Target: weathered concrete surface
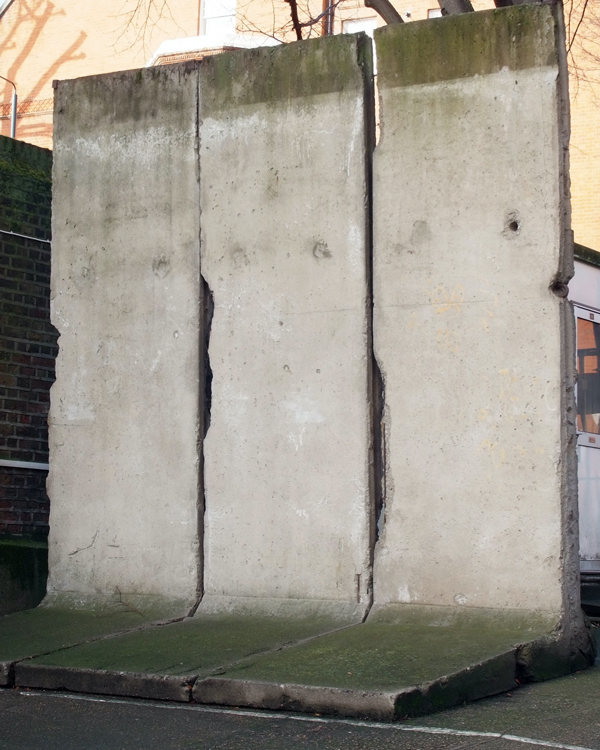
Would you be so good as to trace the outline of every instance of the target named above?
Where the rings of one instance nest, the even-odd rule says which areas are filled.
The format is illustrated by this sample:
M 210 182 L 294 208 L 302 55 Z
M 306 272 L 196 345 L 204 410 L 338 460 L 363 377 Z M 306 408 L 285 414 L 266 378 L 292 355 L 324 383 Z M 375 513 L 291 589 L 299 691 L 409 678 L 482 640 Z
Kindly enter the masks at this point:
M 386 483 L 385 522 L 375 557 L 375 601 L 379 607 L 396 602 L 546 611 L 574 626 L 581 637 L 577 581 L 577 516 L 573 434 L 573 366 L 572 315 L 563 297 L 572 269 L 572 248 L 569 243 L 566 153 L 568 121 L 566 113 L 564 45 L 558 19 L 549 6 L 522 6 L 383 29 L 377 36 L 382 132 L 374 163 L 374 346 L 385 384 Z M 397 184 L 409 185 L 398 197 Z
M 202 428 L 199 399 L 202 362 L 199 357 L 200 317 L 198 176 L 197 157 L 197 69 L 177 66 L 59 82 L 56 94 L 53 221 L 52 318 L 61 335 L 56 380 L 51 393 L 50 432 L 50 602 L 67 596 L 71 605 L 108 596 L 157 611 L 184 614 L 196 603 L 201 583 L 199 539 L 200 477 L 198 444 Z
M 0 618 L 0 686 L 12 684 L 15 662 L 41 654 L 48 653 L 78 644 L 93 639 L 143 626 L 148 620 L 139 612 L 128 609 L 122 604 L 109 611 L 82 611 L 64 610 L 54 607 L 43 607 L 11 614 Z
M 191 687 L 198 676 L 219 674 L 225 666 L 232 666 L 250 658 L 281 649 L 292 643 L 302 642 L 335 629 L 337 624 L 330 618 L 299 618 L 249 617 L 208 615 L 185 619 L 178 622 L 143 628 L 130 633 L 84 643 L 67 648 L 50 648 L 40 656 L 14 665 L 14 684 L 32 688 L 57 689 L 179 701 L 191 701 Z
M 200 72 L 200 146 L 202 227 L 201 270 L 215 301 L 208 353 L 213 376 L 211 421 L 205 442 L 205 595 L 199 611 L 329 612 L 344 617 L 361 618 L 370 600 L 370 373 L 368 301 L 368 181 L 366 155 L 371 114 L 367 106 L 371 72 L 370 45 L 364 36 L 330 38 L 280 47 L 227 54 L 204 59 Z

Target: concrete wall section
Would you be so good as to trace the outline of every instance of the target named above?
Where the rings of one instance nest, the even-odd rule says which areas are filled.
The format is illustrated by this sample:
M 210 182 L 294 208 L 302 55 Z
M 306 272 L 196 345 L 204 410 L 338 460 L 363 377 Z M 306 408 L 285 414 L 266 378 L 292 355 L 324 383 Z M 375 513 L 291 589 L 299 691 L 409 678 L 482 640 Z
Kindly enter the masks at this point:
M 196 603 L 199 586 L 199 434 L 202 428 L 199 410 L 200 374 L 199 351 L 200 327 L 199 234 L 197 144 L 197 71 L 193 66 L 154 69 L 62 82 L 57 89 L 55 123 L 53 229 L 52 320 L 60 333 L 57 381 L 51 392 L 49 493 L 51 498 L 50 569 L 49 592 L 77 598 L 113 596 L 128 602 L 146 600 L 172 612 L 185 612 Z
M 205 440 L 205 524 L 206 594 L 199 611 L 259 609 L 272 612 L 317 611 L 352 617 L 362 616 L 370 596 L 370 460 L 368 273 L 368 208 L 366 99 L 370 78 L 370 45 L 364 37 L 334 37 L 277 48 L 227 54 L 205 60 L 200 70 L 201 148 L 202 272 L 215 299 L 209 350 L 213 376 L 211 424 Z
M 560 30 L 549 6 L 517 7 L 389 28 L 377 35 L 382 132 L 374 163 L 375 353 L 385 381 L 386 475 L 385 522 L 375 559 L 375 601 L 379 606 L 397 602 L 563 611 L 567 583 L 576 581 L 576 501 L 573 464 L 572 386 L 573 366 L 572 317 L 563 298 L 573 249 L 565 245 L 567 206 L 564 187 L 565 110 L 559 61 Z

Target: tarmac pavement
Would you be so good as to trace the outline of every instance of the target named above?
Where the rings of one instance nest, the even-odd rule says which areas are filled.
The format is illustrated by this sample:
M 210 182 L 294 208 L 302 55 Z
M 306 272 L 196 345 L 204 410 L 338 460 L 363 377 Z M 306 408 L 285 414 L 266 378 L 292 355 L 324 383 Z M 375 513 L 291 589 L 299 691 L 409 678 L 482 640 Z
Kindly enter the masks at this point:
M 316 715 L 301 715 L 105 697 L 67 693 L 5 688 L 0 691 L 0 748 L 8 750 L 83 750 L 98 748 L 102 750 L 262 750 L 500 750 L 540 750 L 547 747 L 556 750 L 600 750 L 600 666 L 590 670 L 547 682 L 529 685 L 508 693 L 426 717 L 392 724 L 345 719 L 333 719 Z

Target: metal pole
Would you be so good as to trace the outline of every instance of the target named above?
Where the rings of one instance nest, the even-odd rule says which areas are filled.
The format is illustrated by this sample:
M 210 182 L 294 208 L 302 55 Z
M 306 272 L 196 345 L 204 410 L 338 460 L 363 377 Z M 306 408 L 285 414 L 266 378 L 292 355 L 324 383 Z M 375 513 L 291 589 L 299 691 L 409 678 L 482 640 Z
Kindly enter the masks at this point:
M 16 128 L 17 103 L 17 95 L 16 86 L 13 89 L 12 99 L 11 120 L 11 133 L 10 137 L 15 140 Z
M 17 105 L 17 91 L 15 83 L 11 81 L 3 76 L 0 76 L 0 79 L 4 80 L 13 86 L 12 102 L 11 113 L 11 133 L 10 137 L 15 139 L 16 135 L 16 127 Z

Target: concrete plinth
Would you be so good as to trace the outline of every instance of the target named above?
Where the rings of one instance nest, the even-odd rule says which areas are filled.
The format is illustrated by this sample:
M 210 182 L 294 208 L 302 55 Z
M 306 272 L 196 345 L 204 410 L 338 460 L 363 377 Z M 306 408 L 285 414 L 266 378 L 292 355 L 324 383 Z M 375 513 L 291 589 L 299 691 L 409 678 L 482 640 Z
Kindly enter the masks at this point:
M 197 155 L 197 73 L 194 68 L 168 67 L 62 82 L 57 87 L 55 123 L 53 226 L 52 321 L 61 334 L 56 381 L 51 393 L 49 494 L 51 499 L 49 599 L 75 604 L 106 598 L 161 612 L 186 613 L 196 602 L 199 589 L 199 437 L 202 428 L 199 404 L 201 362 L 199 357 L 200 319 L 198 174 Z
M 200 71 L 200 143 L 202 231 L 201 267 L 215 304 L 208 348 L 213 379 L 210 427 L 205 440 L 205 595 L 199 611 L 319 612 L 360 619 L 370 599 L 370 373 L 368 301 L 368 130 L 373 111 L 367 96 L 371 79 L 370 43 L 364 36 L 331 38 L 205 59 Z

